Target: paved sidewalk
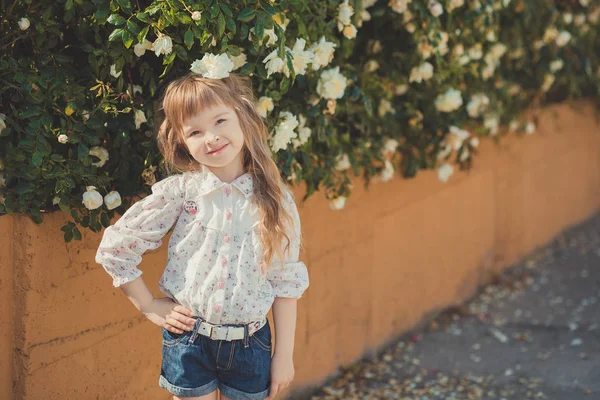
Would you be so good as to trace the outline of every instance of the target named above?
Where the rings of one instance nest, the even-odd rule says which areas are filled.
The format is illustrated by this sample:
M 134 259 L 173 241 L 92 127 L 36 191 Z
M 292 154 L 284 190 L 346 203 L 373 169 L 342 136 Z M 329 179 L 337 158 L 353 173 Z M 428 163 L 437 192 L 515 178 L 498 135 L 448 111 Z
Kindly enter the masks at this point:
M 519 400 L 523 399 L 600 400 L 600 213 L 591 219 L 563 233 L 545 248 L 541 249 L 513 268 L 498 277 L 497 282 L 487 287 L 470 303 L 446 312 L 431 323 L 426 330 L 399 341 L 374 359 L 354 364 L 339 378 L 312 396 L 313 400 L 353 399 L 362 400 L 372 399 L 449 400 L 492 399 Z

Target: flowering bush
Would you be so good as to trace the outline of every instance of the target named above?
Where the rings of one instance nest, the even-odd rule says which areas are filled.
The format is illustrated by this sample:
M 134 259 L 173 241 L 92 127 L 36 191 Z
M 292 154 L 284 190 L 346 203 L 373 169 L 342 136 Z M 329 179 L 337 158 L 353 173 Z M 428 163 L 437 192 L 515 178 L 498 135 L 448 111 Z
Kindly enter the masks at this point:
M 116 211 L 123 212 L 132 196 L 147 190 L 164 172 L 154 139 L 155 104 L 166 82 L 190 70 L 216 80 L 233 72 L 251 76 L 258 98 L 257 109 L 266 119 L 272 134 L 270 143 L 282 173 L 293 185 L 306 181 L 307 197 L 322 188 L 334 209 L 342 208 L 352 190 L 350 176 L 362 174 L 366 182 L 390 180 L 397 171 L 410 178 L 423 168 L 437 168 L 439 179 L 447 181 L 456 167 L 469 167 L 481 136 L 499 136 L 501 129 L 527 134 L 535 132 L 535 110 L 544 103 L 582 97 L 598 98 L 600 83 L 600 6 L 597 1 L 497 0 L 405 0 L 323 1 L 296 0 L 235 2 L 210 0 L 180 1 L 81 0 L 37 1 L 18 0 L 2 4 L 0 70 L 0 213 L 24 213 L 41 223 L 43 212 L 59 209 L 72 215 L 73 220 L 63 227 L 66 241 L 81 237 L 79 225 L 98 232 Z

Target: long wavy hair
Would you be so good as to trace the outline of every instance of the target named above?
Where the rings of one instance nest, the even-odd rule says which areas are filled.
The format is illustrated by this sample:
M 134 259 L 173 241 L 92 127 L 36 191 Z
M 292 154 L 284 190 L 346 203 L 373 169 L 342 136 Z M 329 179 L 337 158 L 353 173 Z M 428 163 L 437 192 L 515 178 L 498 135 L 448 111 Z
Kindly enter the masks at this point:
M 258 227 L 260 239 L 264 248 L 262 272 L 266 274 L 276 254 L 282 266 L 284 259 L 283 253 L 289 251 L 290 239 L 288 228 L 293 224 L 293 219 L 283 205 L 286 188 L 276 165 L 267 142 L 269 135 L 265 122 L 255 109 L 256 101 L 249 78 L 235 74 L 223 79 L 207 79 L 195 73 L 190 73 L 171 82 L 164 91 L 158 115 L 162 118 L 157 135 L 158 146 L 165 160 L 168 170 L 181 172 L 199 170 L 202 166 L 191 155 L 184 141 L 182 125 L 184 120 L 206 109 L 222 104 L 235 109 L 244 137 L 243 156 L 244 170 L 252 176 L 254 185 L 253 200 L 258 207 L 260 219 Z M 287 241 L 285 248 L 280 245 Z

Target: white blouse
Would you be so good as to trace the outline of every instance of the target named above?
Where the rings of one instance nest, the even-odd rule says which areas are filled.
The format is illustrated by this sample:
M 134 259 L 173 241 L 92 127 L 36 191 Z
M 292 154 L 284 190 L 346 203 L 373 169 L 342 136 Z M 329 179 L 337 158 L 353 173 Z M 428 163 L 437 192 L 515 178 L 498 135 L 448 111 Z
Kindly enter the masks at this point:
M 249 172 L 228 183 L 223 182 L 206 168 L 200 171 L 171 176 L 153 185 L 151 194 L 131 206 L 116 223 L 105 230 L 95 258 L 113 279 L 113 286 L 117 287 L 140 276 L 143 272 L 137 268 L 144 251 L 162 246 L 161 238 L 175 225 L 168 246 L 168 262 L 159 282 L 161 292 L 212 324 L 246 324 L 263 320 L 276 297 L 300 298 L 309 284 L 307 268 L 298 258 L 300 249 L 300 223 L 297 209 L 291 193 L 287 189 L 283 206 L 290 214 L 294 222 L 289 251 L 285 256 L 283 269 L 276 254 L 265 277 L 260 268 L 263 251 L 257 228 L 259 217 L 258 208 L 253 202 L 253 180 Z

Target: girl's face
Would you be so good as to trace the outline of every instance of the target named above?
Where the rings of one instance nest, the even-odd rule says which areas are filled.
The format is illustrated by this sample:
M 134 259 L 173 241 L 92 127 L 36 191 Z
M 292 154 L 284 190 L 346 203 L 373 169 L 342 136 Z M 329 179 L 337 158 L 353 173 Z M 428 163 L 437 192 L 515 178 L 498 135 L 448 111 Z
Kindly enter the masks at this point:
M 196 161 L 212 169 L 224 169 L 238 171 L 243 171 L 243 157 L 244 137 L 235 109 L 225 105 L 219 105 L 204 110 L 184 120 L 182 125 L 184 140 L 191 154 Z

